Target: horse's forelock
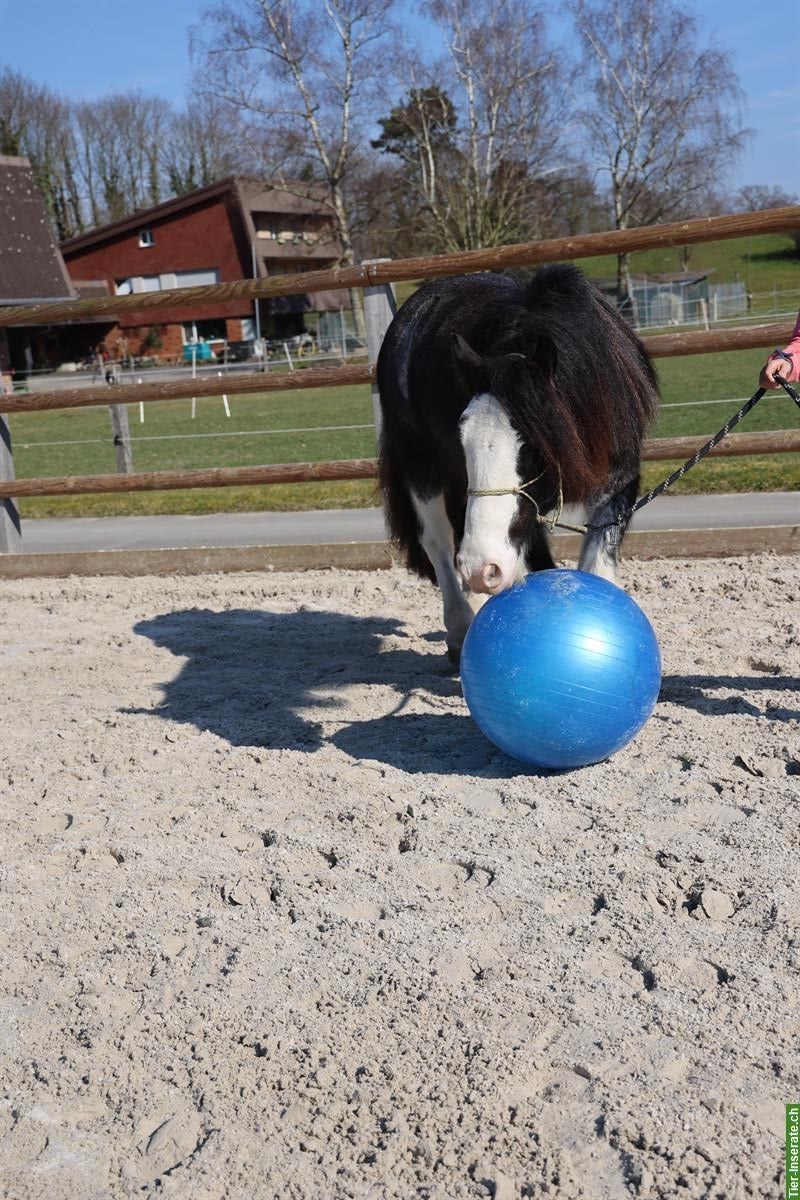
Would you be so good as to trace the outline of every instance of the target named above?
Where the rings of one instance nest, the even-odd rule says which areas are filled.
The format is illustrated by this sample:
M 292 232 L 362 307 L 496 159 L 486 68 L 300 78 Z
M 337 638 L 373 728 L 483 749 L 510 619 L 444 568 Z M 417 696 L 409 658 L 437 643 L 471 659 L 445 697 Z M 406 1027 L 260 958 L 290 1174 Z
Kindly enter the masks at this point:
M 599 482 L 598 473 L 603 462 L 607 465 L 602 425 L 597 431 L 587 429 L 585 417 L 580 421 L 564 393 L 559 389 L 550 373 L 544 371 L 532 360 L 515 372 L 506 369 L 493 380 L 493 393 L 508 415 L 523 442 L 555 479 L 561 479 L 566 500 L 577 500 L 589 495 Z
M 538 273 L 525 293 L 527 307 L 515 306 L 496 346 L 497 356 L 492 360 L 491 388 L 526 442 L 533 446 L 542 460 L 563 476 L 565 499 L 585 499 L 604 482 L 615 454 L 639 441 L 654 411 L 656 396 L 655 376 L 640 342 L 600 292 L 574 268 L 546 268 Z

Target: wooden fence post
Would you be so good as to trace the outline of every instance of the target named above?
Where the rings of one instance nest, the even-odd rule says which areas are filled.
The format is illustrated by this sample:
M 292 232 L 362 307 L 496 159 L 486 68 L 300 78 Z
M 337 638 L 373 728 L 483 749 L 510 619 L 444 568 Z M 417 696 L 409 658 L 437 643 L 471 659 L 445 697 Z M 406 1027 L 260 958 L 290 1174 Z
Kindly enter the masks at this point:
M 364 288 L 365 303 L 364 308 L 368 356 L 370 363 L 376 364 L 383 339 L 397 310 L 395 290 L 392 282 Z M 372 399 L 376 436 L 379 441 L 381 429 L 381 414 L 377 381 L 371 384 Z M 392 260 L 384 259 L 364 260 L 361 265 L 365 266 Z
M 17 553 L 22 552 L 22 543 L 21 526 L 18 507 L 15 501 L 10 498 L 0 499 L 0 554 Z M 0 479 L 13 480 L 15 475 L 9 426 L 4 417 L 0 414 Z
M 121 473 L 131 474 L 133 470 L 132 449 L 127 406 L 123 404 L 114 404 L 109 406 L 113 436 L 117 469 Z

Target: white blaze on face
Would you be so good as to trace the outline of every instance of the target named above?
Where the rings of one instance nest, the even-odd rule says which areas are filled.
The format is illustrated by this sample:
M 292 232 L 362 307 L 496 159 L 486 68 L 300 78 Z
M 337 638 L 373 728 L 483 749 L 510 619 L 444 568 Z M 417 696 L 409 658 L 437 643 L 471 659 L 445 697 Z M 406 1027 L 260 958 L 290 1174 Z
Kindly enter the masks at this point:
M 521 441 L 500 403 L 490 394 L 478 394 L 468 405 L 461 420 L 460 434 L 466 460 L 469 490 L 506 491 L 503 495 L 480 496 L 470 495 L 467 501 L 464 536 L 456 559 L 459 572 L 472 591 L 494 594 L 514 583 L 519 565 L 519 554 L 510 541 L 509 528 L 517 510 L 518 498 L 510 489 L 521 484 L 517 464 Z

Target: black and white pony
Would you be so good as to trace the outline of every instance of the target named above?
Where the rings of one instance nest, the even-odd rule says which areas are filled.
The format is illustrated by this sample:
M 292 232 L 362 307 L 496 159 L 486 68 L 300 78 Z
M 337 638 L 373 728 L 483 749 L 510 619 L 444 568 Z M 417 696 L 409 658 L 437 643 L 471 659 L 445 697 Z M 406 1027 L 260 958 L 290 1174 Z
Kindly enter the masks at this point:
M 377 365 L 383 421 L 380 452 L 380 477 L 389 529 L 412 570 L 439 583 L 443 596 L 448 652 L 456 662 L 474 609 L 468 594 L 495 594 L 531 571 L 554 566 L 545 529 L 535 516 L 552 510 L 559 502 L 584 504 L 590 525 L 617 521 L 637 496 L 641 441 L 659 403 L 656 376 L 645 348 L 613 307 L 575 266 L 554 264 L 540 269 L 529 283 L 491 273 L 454 277 L 425 284 L 402 306 L 386 334 Z M 618 544 L 608 529 L 586 533 L 578 567 L 614 579 Z

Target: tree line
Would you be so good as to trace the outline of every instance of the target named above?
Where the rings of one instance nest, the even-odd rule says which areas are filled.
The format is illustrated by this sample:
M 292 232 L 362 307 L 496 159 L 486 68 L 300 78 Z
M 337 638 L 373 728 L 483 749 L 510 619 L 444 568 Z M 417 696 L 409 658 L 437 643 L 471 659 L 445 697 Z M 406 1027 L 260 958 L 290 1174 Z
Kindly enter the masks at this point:
M 217 119 L 213 105 L 199 97 L 187 110 L 177 111 L 165 99 L 135 91 L 113 94 L 92 102 L 73 102 L 8 67 L 0 67 L 0 155 L 24 155 L 31 160 L 34 176 L 60 241 L 81 232 L 215 180 L 246 165 L 228 142 L 225 123 Z
M 543 237 L 651 223 L 717 211 L 789 203 L 793 197 L 756 183 L 738 196 L 725 195 L 726 179 L 746 143 L 741 89 L 729 54 L 702 39 L 694 12 L 671 0 L 564 0 L 570 23 L 566 46 L 558 44 L 535 0 L 423 0 L 421 21 L 410 25 L 408 0 L 220 0 L 189 33 L 195 81 L 187 108 L 178 112 L 162 98 L 129 91 L 89 103 L 73 103 L 8 68 L 0 69 L 0 153 L 28 155 L 61 239 L 233 173 L 250 174 L 289 188 L 322 183 L 346 265 L 364 257 L 457 251 Z M 619 262 L 620 291 L 627 291 L 627 260 Z

